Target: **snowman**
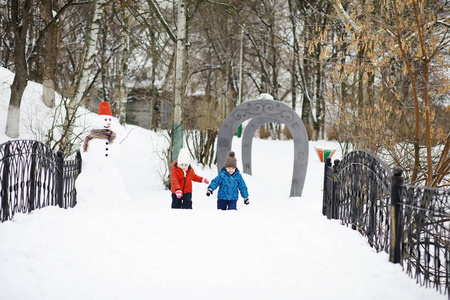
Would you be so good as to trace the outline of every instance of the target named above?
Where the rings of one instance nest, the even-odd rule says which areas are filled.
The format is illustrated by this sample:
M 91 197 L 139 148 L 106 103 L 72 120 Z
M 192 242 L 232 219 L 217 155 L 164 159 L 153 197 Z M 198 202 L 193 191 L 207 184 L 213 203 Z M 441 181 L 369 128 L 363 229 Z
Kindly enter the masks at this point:
M 120 173 L 117 167 L 118 159 L 120 155 L 120 145 L 118 138 L 117 130 L 120 130 L 118 120 L 112 116 L 111 110 L 108 102 L 104 101 L 100 103 L 97 116 L 93 123 L 93 130 L 86 136 L 81 150 L 82 162 L 82 171 L 76 181 L 77 199 L 78 205 L 91 207 L 96 206 L 101 208 L 110 207 L 116 205 L 121 205 L 129 201 L 129 197 L 124 187 Z

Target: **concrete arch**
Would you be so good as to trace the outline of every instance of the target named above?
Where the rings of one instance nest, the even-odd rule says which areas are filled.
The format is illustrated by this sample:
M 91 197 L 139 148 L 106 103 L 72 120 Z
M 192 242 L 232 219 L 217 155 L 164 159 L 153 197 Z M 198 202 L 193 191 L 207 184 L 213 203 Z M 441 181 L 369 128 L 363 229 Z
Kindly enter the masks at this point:
M 281 102 L 270 100 L 255 100 L 253 101 L 248 101 L 238 106 L 229 113 L 222 124 L 218 134 L 217 153 L 217 167 L 219 172 L 223 166 L 227 155 L 231 148 L 232 140 L 235 132 L 241 123 L 249 119 L 252 119 L 244 132 L 245 140 L 243 139 L 242 151 L 244 171 L 251 170 L 251 146 L 253 135 L 257 128 L 261 125 L 269 122 L 282 123 L 288 126 L 293 136 L 294 142 L 294 164 L 290 196 L 293 197 L 302 195 L 307 168 L 309 148 L 306 129 L 300 117 L 289 107 Z
M 243 172 L 252 175 L 252 164 L 251 159 L 252 147 L 252 143 L 255 132 L 263 125 L 267 123 L 279 123 L 276 119 L 261 118 L 257 117 L 252 119 L 247 125 L 242 136 L 241 152 L 242 158 Z

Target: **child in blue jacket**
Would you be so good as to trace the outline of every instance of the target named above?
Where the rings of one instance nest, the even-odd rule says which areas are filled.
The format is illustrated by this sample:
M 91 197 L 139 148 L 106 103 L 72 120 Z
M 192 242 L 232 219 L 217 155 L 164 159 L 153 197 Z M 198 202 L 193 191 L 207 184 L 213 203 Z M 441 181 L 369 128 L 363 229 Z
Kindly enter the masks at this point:
M 214 178 L 208 186 L 206 195 L 210 196 L 217 187 L 219 187 L 217 204 L 217 208 L 221 210 L 237 210 L 237 201 L 239 197 L 239 191 L 244 200 L 244 204 L 249 205 L 249 200 L 248 189 L 242 176 L 237 168 L 237 160 L 233 151 L 229 151 L 227 159 L 226 157 L 224 168 L 219 172 L 218 176 Z

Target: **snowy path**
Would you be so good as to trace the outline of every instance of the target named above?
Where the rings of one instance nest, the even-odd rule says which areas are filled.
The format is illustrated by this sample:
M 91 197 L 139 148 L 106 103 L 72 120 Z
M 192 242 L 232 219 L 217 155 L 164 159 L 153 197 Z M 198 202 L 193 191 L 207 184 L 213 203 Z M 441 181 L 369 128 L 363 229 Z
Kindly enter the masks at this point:
M 138 140 L 130 136 L 126 150 L 129 154 L 122 168 L 133 200 L 133 205 L 94 211 L 82 206 L 64 211 L 57 208 L 47 208 L 27 216 L 17 215 L 13 222 L 0 223 L 0 287 L 3 299 L 13 300 L 162 299 L 327 299 L 359 300 L 364 299 L 446 299 L 447 297 L 429 289 L 421 288 L 401 270 L 400 266 L 389 263 L 387 254 L 375 252 L 359 234 L 335 221 L 328 220 L 321 215 L 323 164 L 319 162 L 311 145 L 310 162 L 303 197 L 289 198 L 292 169 L 292 143 L 254 140 L 253 176 L 245 175 L 250 194 L 250 205 L 244 206 L 240 199 L 237 212 L 216 210 L 215 196 L 206 198 L 204 184 L 194 184 L 194 210 L 170 210 L 170 192 L 164 190 L 155 178 L 154 155 L 148 149 L 152 146 L 152 142 L 136 147 Z M 217 171 L 195 167 L 197 174 L 213 179 Z M 240 146 L 237 140 L 233 146 L 240 164 Z

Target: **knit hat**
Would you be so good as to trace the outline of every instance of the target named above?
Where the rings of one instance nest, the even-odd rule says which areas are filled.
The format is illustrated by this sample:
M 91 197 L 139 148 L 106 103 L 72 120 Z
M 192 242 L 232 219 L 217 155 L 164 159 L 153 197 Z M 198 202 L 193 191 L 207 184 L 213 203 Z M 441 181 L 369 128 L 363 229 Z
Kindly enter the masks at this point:
M 112 116 L 112 114 L 109 103 L 105 101 L 102 101 L 99 106 L 98 113 L 98 115 L 107 115 Z
M 225 160 L 225 165 L 224 163 L 225 168 L 230 167 L 237 168 L 237 159 L 235 157 L 235 153 L 233 151 L 229 151 L 228 156 Z
M 190 156 L 189 152 L 186 148 L 182 148 L 179 153 L 178 158 L 178 164 L 189 164 L 190 162 Z

